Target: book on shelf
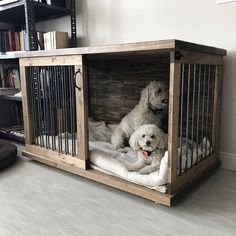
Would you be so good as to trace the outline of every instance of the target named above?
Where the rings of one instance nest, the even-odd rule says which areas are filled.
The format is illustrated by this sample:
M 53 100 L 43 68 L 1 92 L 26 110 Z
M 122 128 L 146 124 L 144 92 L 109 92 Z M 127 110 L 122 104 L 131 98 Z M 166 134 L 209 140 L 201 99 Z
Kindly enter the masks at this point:
M 17 64 L 11 63 L 3 63 L 5 64 L 0 64 L 0 95 L 12 95 L 20 91 L 21 85 L 20 86 L 20 81 L 19 68 Z
M 28 51 L 29 49 L 29 47 L 27 35 L 25 28 L 20 31 L 16 31 L 13 29 L 9 29 L 11 30 L 0 30 L 0 52 L 15 51 Z M 38 46 L 38 50 L 44 49 L 44 45 L 43 34 L 45 32 L 37 31 L 36 33 Z
M 69 44 L 68 43 L 69 39 L 68 38 L 68 32 L 51 31 L 51 32 L 44 33 L 43 37 L 44 39 L 44 46 L 45 50 L 50 50 L 64 48 L 68 48 Z

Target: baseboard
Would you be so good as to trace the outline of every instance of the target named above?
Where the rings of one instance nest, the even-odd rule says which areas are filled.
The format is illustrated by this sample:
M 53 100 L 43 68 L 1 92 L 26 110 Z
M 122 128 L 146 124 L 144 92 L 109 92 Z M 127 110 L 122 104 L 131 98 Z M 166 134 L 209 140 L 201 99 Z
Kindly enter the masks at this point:
M 233 171 L 236 171 L 236 154 L 223 152 L 219 152 L 219 157 L 221 161 L 222 165 L 222 168 Z

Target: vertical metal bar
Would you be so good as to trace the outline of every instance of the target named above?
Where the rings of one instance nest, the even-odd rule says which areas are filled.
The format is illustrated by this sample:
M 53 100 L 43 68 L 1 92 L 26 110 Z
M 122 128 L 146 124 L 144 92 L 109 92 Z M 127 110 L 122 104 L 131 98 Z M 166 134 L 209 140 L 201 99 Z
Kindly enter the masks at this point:
M 71 120 L 72 136 L 72 155 L 76 156 L 76 136 L 75 131 L 76 133 L 75 113 L 76 115 L 75 110 L 75 96 L 74 79 L 73 77 L 74 67 L 71 66 L 70 71 L 70 80 L 71 96 Z
M 54 77 L 55 75 L 53 70 L 54 68 L 54 66 L 51 66 L 50 69 L 51 78 L 50 81 L 50 96 L 51 104 L 52 118 L 51 123 L 52 121 L 52 130 L 51 134 L 52 138 L 52 149 L 53 151 L 56 150 L 55 137 L 55 77 Z
M 187 87 L 187 107 L 186 112 L 187 110 L 186 119 L 186 156 L 185 167 L 185 171 L 187 170 L 188 166 L 188 153 L 189 145 L 188 141 L 189 133 L 189 107 L 190 91 L 190 85 L 191 69 L 191 64 L 188 64 L 188 70 Z
M 60 95 L 61 93 L 61 72 L 60 67 L 57 67 L 57 74 L 56 72 L 57 78 L 57 85 L 58 83 L 57 90 L 58 107 L 59 108 L 58 111 L 58 115 L 57 113 L 58 119 L 58 140 L 59 152 L 62 153 L 62 136 L 61 138 L 62 126 L 61 128 L 62 120 L 63 118 L 61 114 L 62 114 L 62 100 Z
M 180 145 L 179 162 L 179 175 L 181 175 L 182 171 L 182 153 L 183 149 L 182 151 L 183 141 L 183 108 L 184 92 L 184 82 L 185 64 L 182 64 L 181 79 L 181 96 L 180 113 Z
M 55 142 L 54 138 L 53 131 L 54 130 L 53 125 L 54 121 L 53 123 L 53 95 L 52 97 L 53 93 L 52 92 L 53 80 L 52 76 L 53 76 L 52 70 L 52 66 L 49 66 L 48 68 L 49 72 L 48 70 L 49 75 L 48 88 L 48 102 L 49 110 L 48 108 L 49 113 L 50 123 L 50 134 L 49 132 L 50 147 L 53 151 L 54 149 Z
M 40 69 L 41 71 L 42 73 L 43 69 L 41 67 L 41 69 L 39 67 L 35 67 L 36 73 L 37 92 L 37 102 L 38 110 L 40 115 L 40 119 L 38 121 L 39 129 L 40 145 L 42 147 L 44 147 L 44 137 L 42 136 L 43 130 L 42 118 L 43 114 L 43 110 L 41 104 L 41 98 L 42 86 L 41 82 Z
M 47 112 L 48 110 L 48 102 L 47 85 L 48 75 L 49 77 L 48 72 L 48 67 L 45 67 L 45 76 L 43 76 L 43 87 L 44 91 L 43 100 L 44 116 L 44 136 L 46 140 L 46 148 L 49 148 L 49 144 L 47 143 L 49 142 L 48 137 L 49 126 L 48 121 L 48 119 L 49 121 Z
M 37 100 L 36 95 L 38 87 L 37 83 L 36 82 L 36 78 L 37 74 L 36 73 L 36 69 L 34 68 L 32 69 L 33 73 L 32 77 L 33 89 L 33 99 L 35 114 L 34 116 L 35 118 L 34 124 L 36 133 L 34 134 L 36 135 L 35 138 L 35 144 L 38 145 L 39 145 L 39 137 L 38 139 L 39 133 L 39 128 L 38 121 L 37 121 L 39 117 L 39 112 L 37 108 Z
M 193 153 L 195 148 L 193 144 L 194 144 L 194 123 L 195 119 L 194 121 L 195 113 L 195 89 L 196 73 L 196 64 L 194 64 L 194 71 L 193 86 L 192 104 L 192 123 L 191 138 L 191 168 L 193 165 Z
M 201 67 L 201 63 L 199 66 L 198 86 L 198 91 L 197 106 L 197 131 L 196 144 L 197 142 L 196 153 L 197 157 L 196 164 L 198 163 L 199 159 L 199 151 L 198 153 L 199 147 L 199 124 L 200 120 L 199 122 L 200 105 L 201 88 L 201 72 L 202 74 Z
M 201 125 L 201 154 L 202 152 L 201 161 L 204 156 L 203 153 L 203 141 L 202 143 L 204 136 L 204 117 L 205 113 L 204 115 L 205 107 L 205 90 L 206 74 L 206 65 L 204 65 L 204 72 L 203 87 L 202 102 L 202 111 L 201 118 L 202 116 Z
M 64 67 L 60 66 L 60 70 L 61 74 L 60 73 L 61 81 L 61 93 L 62 97 L 61 95 L 62 101 L 62 106 L 63 122 L 63 132 L 62 132 L 64 135 L 65 137 L 65 131 L 66 133 L 65 128 L 65 101 L 64 86 L 64 77 L 63 68 Z M 64 145 L 64 149 L 62 145 L 62 153 L 65 153 L 66 146 L 65 148 L 66 143 L 64 138 L 63 137 Z
M 68 69 L 67 66 L 63 66 L 63 74 L 64 86 L 64 90 L 65 102 L 64 100 L 65 106 L 65 131 L 66 129 L 65 136 L 65 154 L 68 154 L 69 153 L 68 146 L 69 148 L 68 141 L 68 137 L 69 139 L 68 134 L 68 94 L 67 90 L 68 84 L 68 80 L 66 70 Z
M 59 132 L 59 126 L 60 120 L 58 112 L 59 110 L 60 105 L 58 97 L 58 89 L 59 85 L 58 82 L 58 78 L 57 74 L 58 74 L 56 65 L 54 68 L 53 66 L 54 80 L 54 86 L 55 92 L 54 90 L 55 96 L 55 116 L 56 122 L 55 120 L 56 124 L 55 129 L 56 129 L 55 131 L 55 135 L 57 135 L 57 145 L 56 150 L 57 148 L 60 153 L 60 149 L 59 134 L 58 136 Z
M 209 113 L 209 101 L 210 87 L 211 71 L 211 65 L 208 65 L 208 74 L 207 89 L 207 100 L 206 115 L 206 126 L 205 131 L 206 129 L 205 134 L 206 132 L 205 138 L 206 136 L 205 151 L 205 157 L 207 157 L 207 141 L 209 141 L 209 131 L 208 122 L 210 114 Z
M 210 143 L 211 147 L 210 150 L 210 154 L 214 153 L 213 152 L 212 143 L 213 145 L 213 119 L 214 103 L 214 94 L 215 80 L 215 76 L 216 66 L 211 66 L 213 67 L 212 69 L 211 86 L 211 95 L 210 99 L 211 105 L 211 109 L 209 113 L 210 115 Z
M 69 92 L 68 90 L 69 96 L 68 95 L 69 103 L 69 113 L 70 125 L 71 141 L 71 152 L 72 156 L 74 156 L 73 147 L 73 136 L 72 121 L 72 93 L 71 89 L 72 91 L 71 86 L 71 66 L 68 66 L 68 86 Z
M 32 68 L 30 68 L 29 73 L 29 77 L 28 82 L 30 86 L 30 90 L 29 88 L 31 100 L 30 99 L 31 109 L 32 118 L 31 116 L 32 122 L 31 120 L 33 128 L 32 133 L 33 131 L 33 139 L 35 144 L 36 142 L 36 131 L 35 114 L 36 110 L 34 106 L 34 85 L 33 83 L 34 79 L 32 71 Z

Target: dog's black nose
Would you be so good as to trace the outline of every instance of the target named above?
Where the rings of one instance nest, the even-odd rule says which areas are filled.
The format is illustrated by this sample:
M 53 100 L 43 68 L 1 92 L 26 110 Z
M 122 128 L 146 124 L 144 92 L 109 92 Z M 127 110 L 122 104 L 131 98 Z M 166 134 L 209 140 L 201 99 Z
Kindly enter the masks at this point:
M 146 145 L 148 146 L 152 143 L 150 141 L 146 141 Z
M 168 104 L 168 99 L 162 99 L 161 102 L 167 104 Z

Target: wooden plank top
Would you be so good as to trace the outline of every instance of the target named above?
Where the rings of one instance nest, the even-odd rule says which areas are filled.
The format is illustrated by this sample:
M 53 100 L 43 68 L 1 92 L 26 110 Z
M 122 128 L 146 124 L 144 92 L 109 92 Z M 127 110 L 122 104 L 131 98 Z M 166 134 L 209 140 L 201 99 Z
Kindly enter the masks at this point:
M 170 40 L 164 40 L 144 42 L 132 43 L 117 44 L 109 45 L 98 46 L 82 47 L 61 49 L 36 51 L 24 52 L 15 53 L 15 56 L 20 58 L 29 57 L 41 57 L 48 56 L 73 55 L 77 54 L 82 55 L 105 54 L 110 55 L 108 54 L 137 53 L 142 53 L 155 52 L 155 53 L 164 51 L 177 50 L 182 50 L 193 51 L 211 54 L 226 56 L 226 49 L 217 48 L 199 44 L 191 43 L 179 40 L 172 39 Z

